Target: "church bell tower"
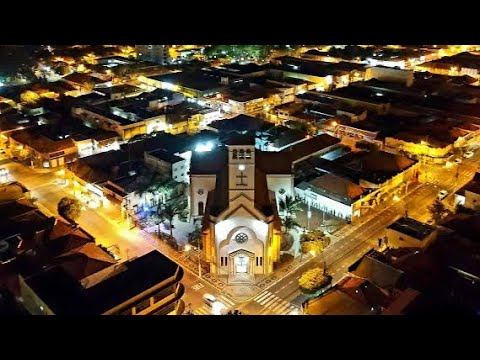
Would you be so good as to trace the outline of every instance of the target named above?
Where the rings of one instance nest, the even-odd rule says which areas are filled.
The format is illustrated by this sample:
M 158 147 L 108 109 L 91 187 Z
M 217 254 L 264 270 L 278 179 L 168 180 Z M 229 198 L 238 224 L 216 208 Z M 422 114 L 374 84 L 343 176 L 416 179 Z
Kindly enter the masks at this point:
M 255 173 L 255 147 L 252 145 L 229 145 L 228 148 L 229 184 L 229 200 L 231 200 L 240 194 L 243 193 L 253 201 L 254 199 Z

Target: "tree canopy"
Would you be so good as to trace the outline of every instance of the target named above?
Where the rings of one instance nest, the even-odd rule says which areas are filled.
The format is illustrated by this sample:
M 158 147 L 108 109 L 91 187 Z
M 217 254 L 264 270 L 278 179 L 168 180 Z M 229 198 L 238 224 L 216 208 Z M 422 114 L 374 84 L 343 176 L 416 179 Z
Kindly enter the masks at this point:
M 81 205 L 80 201 L 75 198 L 69 197 L 63 197 L 59 202 L 57 206 L 58 213 L 62 216 L 68 220 L 76 222 L 75 221 L 79 218 L 81 211 Z
M 313 253 L 317 254 L 321 252 L 330 244 L 330 238 L 324 234 L 321 230 L 315 230 L 309 232 L 302 235 L 300 240 L 301 244 L 301 252 L 304 253 L 315 252 Z
M 314 268 L 303 273 L 298 282 L 301 290 L 305 293 L 311 294 L 316 292 L 331 283 L 332 279 L 329 275 L 325 274 L 323 268 L 317 267 L 319 268 Z

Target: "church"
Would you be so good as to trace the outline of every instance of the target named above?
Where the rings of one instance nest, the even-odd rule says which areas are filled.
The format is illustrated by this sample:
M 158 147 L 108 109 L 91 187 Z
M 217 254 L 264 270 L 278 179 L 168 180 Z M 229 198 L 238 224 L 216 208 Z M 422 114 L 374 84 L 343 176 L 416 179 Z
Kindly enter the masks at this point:
M 317 152 L 317 148 L 323 150 L 339 140 L 324 139 L 314 138 L 314 143 L 307 144 L 310 140 L 295 149 L 279 152 L 266 152 L 255 149 L 255 137 L 239 135 L 230 140 L 223 146 L 211 152 L 197 153 L 192 154 L 190 173 L 190 214 L 193 221 L 202 219 L 202 246 L 210 265 L 211 274 L 227 276 L 231 279 L 251 282 L 255 282 L 255 275 L 270 274 L 274 269 L 274 264 L 280 259 L 281 227 L 278 206 L 279 199 L 287 195 L 294 196 L 294 185 L 293 164 Z

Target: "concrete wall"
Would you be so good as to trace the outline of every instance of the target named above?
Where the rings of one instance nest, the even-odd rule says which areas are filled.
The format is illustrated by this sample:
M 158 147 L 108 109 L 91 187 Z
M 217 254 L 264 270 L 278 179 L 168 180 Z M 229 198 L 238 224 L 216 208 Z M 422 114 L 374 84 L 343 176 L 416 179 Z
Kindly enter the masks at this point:
M 407 86 L 411 86 L 414 81 L 414 70 L 405 70 L 392 68 L 382 67 L 371 67 L 371 77 L 382 81 L 395 82 L 404 84 Z

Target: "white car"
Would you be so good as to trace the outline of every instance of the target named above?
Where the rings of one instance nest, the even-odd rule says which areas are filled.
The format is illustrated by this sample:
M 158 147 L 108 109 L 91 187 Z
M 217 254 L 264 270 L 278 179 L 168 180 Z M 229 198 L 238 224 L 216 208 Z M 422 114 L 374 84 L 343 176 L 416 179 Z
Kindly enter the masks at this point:
M 445 190 L 441 190 L 437 195 L 437 197 L 439 200 L 443 200 L 446 196 L 447 198 L 448 193 L 449 192 Z
M 464 157 L 468 159 L 469 158 L 471 158 L 474 154 L 474 152 L 472 151 L 467 151 L 464 155 Z
M 221 302 L 217 300 L 217 299 L 214 295 L 207 293 L 203 295 L 203 301 L 212 308 L 211 313 L 213 315 L 221 315 L 225 314 L 228 310 L 227 306 Z
M 205 293 L 203 296 L 203 300 L 207 305 L 212 306 L 213 306 L 213 304 L 217 302 L 217 298 L 213 295 L 208 293 Z
M 453 161 L 457 164 L 461 164 L 462 163 L 462 159 L 458 158 L 457 158 Z

